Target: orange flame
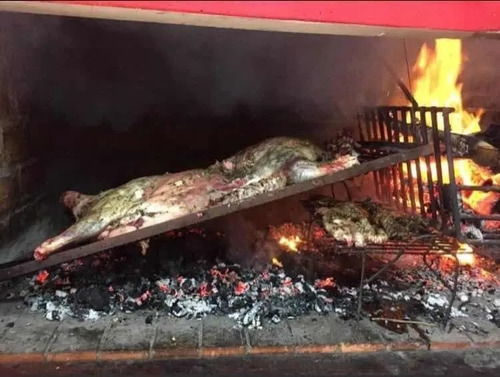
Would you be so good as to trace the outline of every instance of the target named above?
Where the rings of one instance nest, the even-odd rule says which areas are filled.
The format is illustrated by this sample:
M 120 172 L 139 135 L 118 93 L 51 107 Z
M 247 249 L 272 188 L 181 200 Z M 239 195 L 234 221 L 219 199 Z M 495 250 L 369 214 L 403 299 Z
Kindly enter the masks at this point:
M 473 266 L 475 263 L 475 255 L 471 246 L 467 244 L 460 243 L 456 255 L 458 261 L 461 266 Z
M 413 72 L 416 77 L 413 95 L 419 105 L 424 106 L 453 107 L 456 111 L 450 115 L 450 120 L 451 130 L 456 133 L 463 134 L 469 134 L 478 132 L 481 130 L 479 122 L 484 110 L 480 109 L 475 113 L 469 113 L 463 109 L 462 100 L 462 84 L 458 79 L 462 71 L 462 51 L 461 40 L 456 39 L 437 39 L 435 42 L 435 50 L 433 51 L 425 43 L 421 49 L 416 63 L 413 68 Z M 442 118 L 438 120 L 439 129 L 443 129 L 443 123 Z
M 462 44 L 460 40 L 448 39 L 436 39 L 435 44 L 435 50 L 430 49 L 425 43 L 421 48 L 419 55 L 413 69 L 413 73 L 416 77 L 413 84 L 413 95 L 420 106 L 439 106 L 453 107 L 456 111 L 450 114 L 450 123 L 452 132 L 460 134 L 469 134 L 481 131 L 479 123 L 484 110 L 480 109 L 474 113 L 464 110 L 462 102 L 462 84 L 459 79 L 463 66 Z M 493 184 L 500 184 L 500 174 L 494 175 L 489 169 L 479 166 L 469 159 L 455 159 L 454 164 L 454 170 L 457 183 L 464 185 L 480 186 L 491 180 Z M 475 192 L 463 192 L 463 202 L 477 213 L 485 215 L 491 213 L 494 205 L 500 198 L 500 194 L 493 192 Z M 441 163 L 443 175 L 443 183 L 449 183 L 447 159 L 442 158 Z M 422 180 L 427 183 L 427 168 L 422 158 L 420 164 L 423 175 Z M 430 167 L 433 182 L 437 181 L 437 171 L 435 160 Z M 443 119 L 438 117 L 438 127 L 443 130 Z M 414 162 L 411 166 L 414 179 L 416 176 L 416 168 Z M 487 223 L 495 227 L 493 221 Z M 406 165 L 403 172 L 407 173 Z
M 478 165 L 473 161 L 469 159 L 454 159 L 454 170 L 457 184 L 471 186 L 481 186 L 490 179 L 494 185 L 500 185 L 500 174 L 493 174 L 490 169 Z M 500 198 L 500 194 L 495 192 L 489 192 L 473 191 L 471 192 L 463 192 L 462 197 L 464 204 L 473 209 L 476 213 L 484 215 L 490 214 L 495 204 Z M 449 184 L 448 164 L 446 158 L 442 157 L 441 162 L 443 184 Z M 420 170 L 422 174 L 422 181 L 424 184 L 428 183 L 428 169 L 424 159 L 420 158 Z M 437 165 L 435 161 L 431 161 L 429 165 L 433 183 L 437 181 Z M 416 163 L 412 162 L 410 166 L 413 179 L 416 180 L 417 174 Z M 403 173 L 406 174 L 408 170 L 406 165 L 403 165 Z
M 276 266 L 280 268 L 283 268 L 283 264 L 275 257 L 273 258 L 272 259 L 272 265 Z
M 288 237 L 284 237 L 284 236 L 279 239 L 279 244 L 283 246 L 284 246 L 291 251 L 297 252 L 298 250 L 298 246 L 302 241 L 299 236 Z

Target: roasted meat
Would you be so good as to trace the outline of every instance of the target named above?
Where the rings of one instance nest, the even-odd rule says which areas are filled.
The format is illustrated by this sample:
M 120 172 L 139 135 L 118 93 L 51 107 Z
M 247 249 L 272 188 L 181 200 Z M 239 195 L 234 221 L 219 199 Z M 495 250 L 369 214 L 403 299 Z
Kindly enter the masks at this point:
M 272 191 L 290 184 L 296 183 L 320 177 L 326 174 L 345 169 L 360 163 L 353 149 L 339 148 L 332 147 L 330 151 L 323 150 L 309 140 L 289 137 L 274 137 L 248 147 L 234 155 L 213 166 L 219 168 L 223 174 L 234 179 L 240 178 L 245 182 L 240 189 L 231 194 L 232 197 L 237 196 L 240 200 L 257 194 Z M 345 140 L 341 141 L 345 146 Z
M 430 227 L 429 222 L 424 218 L 419 216 L 400 213 L 368 200 L 361 203 L 336 201 L 327 197 L 317 197 L 305 203 L 307 208 L 313 213 L 327 232 L 336 240 L 357 247 L 362 247 L 368 243 L 379 244 L 392 240 L 409 240 L 413 237 L 428 232 Z
M 197 212 L 206 209 L 211 201 L 227 191 L 233 190 L 238 181 L 228 182 L 221 174 L 208 170 L 197 169 L 178 173 L 138 178 L 118 187 L 94 196 L 85 195 L 75 192 L 66 193 L 63 197 L 63 202 L 68 206 L 78 220 L 65 231 L 55 237 L 48 240 L 35 249 L 35 259 L 43 259 L 48 255 L 68 245 L 97 237 L 102 239 L 111 237 L 188 214 Z
M 408 240 L 415 236 L 428 233 L 430 228 L 430 224 L 428 220 L 421 216 L 410 214 L 401 213 L 385 207 L 370 200 L 367 200 L 360 204 L 369 213 L 369 221 L 384 230 L 390 239 L 395 240 Z
M 264 140 L 219 163 L 214 164 L 206 169 L 195 169 L 183 172 L 138 178 L 115 188 L 93 195 L 88 195 L 73 191 L 64 192 L 62 202 L 74 215 L 76 222 L 64 232 L 42 243 L 35 251 L 35 258 L 40 259 L 70 244 L 86 241 L 93 238 L 109 238 L 186 215 L 203 211 L 216 203 L 231 204 L 244 198 L 268 191 L 273 191 L 288 184 L 318 177 L 331 172 L 344 169 L 359 163 L 355 154 L 342 155 L 325 152 L 307 140 L 293 138 L 281 137 Z

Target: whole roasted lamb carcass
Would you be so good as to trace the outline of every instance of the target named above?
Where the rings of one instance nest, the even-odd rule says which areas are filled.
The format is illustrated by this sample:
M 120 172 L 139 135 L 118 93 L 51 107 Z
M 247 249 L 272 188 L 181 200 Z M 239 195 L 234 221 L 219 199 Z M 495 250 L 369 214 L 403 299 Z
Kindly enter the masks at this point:
M 77 221 L 62 233 L 44 242 L 35 249 L 34 258 L 40 260 L 68 245 L 93 239 L 109 238 L 204 210 L 215 204 L 224 203 L 231 203 L 262 192 L 277 189 L 285 185 L 319 177 L 328 173 L 345 169 L 358 163 L 355 155 L 334 155 L 326 152 L 307 140 L 283 137 L 269 139 L 252 146 L 221 162 L 204 169 L 196 169 L 170 174 L 138 178 L 117 187 L 95 195 L 85 195 L 72 190 L 63 194 L 62 201 L 72 212 Z

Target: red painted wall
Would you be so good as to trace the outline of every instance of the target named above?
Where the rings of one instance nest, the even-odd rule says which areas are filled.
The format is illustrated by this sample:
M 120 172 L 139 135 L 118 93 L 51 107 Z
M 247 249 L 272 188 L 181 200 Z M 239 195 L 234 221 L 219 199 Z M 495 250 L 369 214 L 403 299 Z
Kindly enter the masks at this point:
M 421 29 L 430 29 L 464 31 L 485 31 L 500 30 L 500 1 L 60 1 L 57 3 L 79 4 L 176 12 L 198 13 L 220 15 L 285 20 L 289 20 L 378 26 L 407 27 Z

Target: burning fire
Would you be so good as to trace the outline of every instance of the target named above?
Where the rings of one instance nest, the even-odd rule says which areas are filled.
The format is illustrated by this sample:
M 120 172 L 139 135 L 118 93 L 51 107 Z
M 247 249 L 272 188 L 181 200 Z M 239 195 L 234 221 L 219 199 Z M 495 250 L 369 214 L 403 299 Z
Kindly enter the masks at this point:
M 464 110 L 462 102 L 462 85 L 459 81 L 459 76 L 462 71 L 463 58 L 461 41 L 452 39 L 436 39 L 434 51 L 425 44 L 421 48 L 417 61 L 412 70 L 415 77 L 413 85 L 413 95 L 420 106 L 445 106 L 454 108 L 455 112 L 450 115 L 450 123 L 452 132 L 459 134 L 469 134 L 481 131 L 479 121 L 485 110 L 481 109 L 475 112 L 469 112 Z M 480 186 L 488 183 L 500 184 L 500 174 L 495 175 L 488 169 L 480 166 L 469 159 L 455 159 L 454 164 L 455 176 L 458 184 Z M 500 199 L 500 193 L 475 191 L 462 193 L 463 202 L 477 213 L 485 215 L 490 214 L 496 201 Z M 449 183 L 448 168 L 446 159 L 442 158 L 441 163 L 444 183 Z M 427 183 L 427 168 L 423 159 L 419 162 L 423 173 L 422 180 Z M 432 161 L 430 166 L 433 182 L 437 180 L 436 162 Z M 438 128 L 443 129 L 442 119 L 438 119 Z M 416 168 L 412 164 L 413 177 L 416 177 Z M 487 227 L 495 227 L 494 222 L 488 222 Z
M 421 48 L 416 64 L 413 68 L 413 72 L 416 77 L 414 84 L 413 96 L 420 105 L 426 106 L 453 107 L 456 111 L 450 115 L 450 123 L 452 132 L 463 134 L 477 133 L 481 130 L 479 122 L 484 110 L 480 109 L 475 113 L 470 113 L 463 109 L 462 100 L 462 83 L 459 83 L 458 78 L 462 70 L 462 62 L 463 58 L 461 44 L 461 40 L 447 39 L 437 39 L 435 43 L 435 50 L 433 51 L 425 43 Z M 442 118 L 439 122 L 439 128 L 443 129 Z
M 490 169 L 478 165 L 473 161 L 469 159 L 454 159 L 454 168 L 457 184 L 472 186 L 480 186 L 489 181 L 495 185 L 500 185 L 500 174 L 493 174 Z M 475 191 L 465 192 L 462 192 L 462 199 L 465 204 L 479 214 L 485 215 L 490 214 L 495 204 L 500 198 L 500 194 L 495 192 L 487 192 Z M 444 157 L 441 162 L 443 182 L 445 184 L 449 183 L 448 165 L 447 161 Z M 423 157 L 420 161 L 420 168 L 422 175 L 422 180 L 424 184 L 428 183 L 428 176 L 427 178 L 428 169 Z M 433 181 L 437 181 L 437 169 L 435 161 L 430 161 L 429 165 Z M 411 170 L 414 180 L 417 175 L 416 163 L 411 163 Z M 402 172 L 407 173 L 407 168 L 404 164 Z
M 275 257 L 273 258 L 272 259 L 272 265 L 276 266 L 280 268 L 283 268 L 283 264 Z
M 460 243 L 456 254 L 458 261 L 461 266 L 473 266 L 475 263 L 475 255 L 471 246 L 467 244 Z
M 288 237 L 282 236 L 279 240 L 279 244 L 286 247 L 288 250 L 296 252 L 298 251 L 298 246 L 302 241 L 299 236 L 295 235 L 296 236 Z

